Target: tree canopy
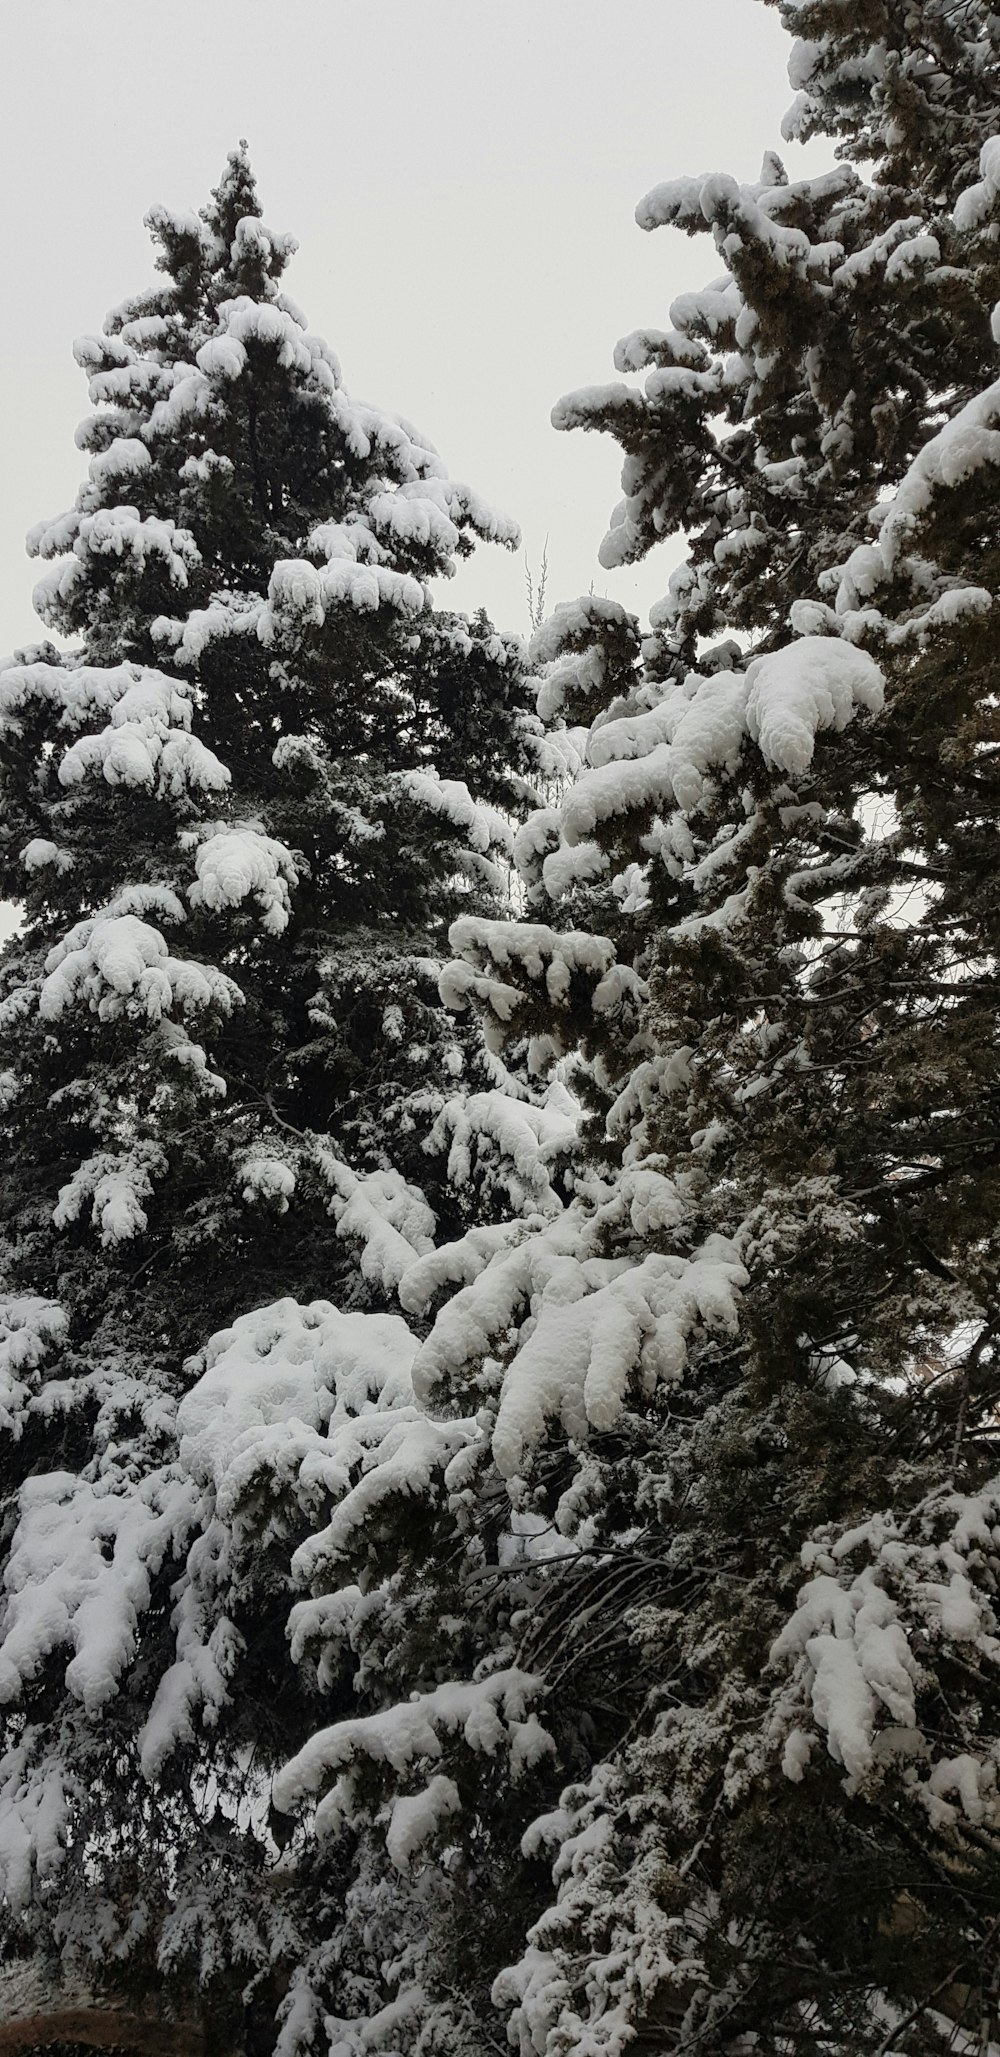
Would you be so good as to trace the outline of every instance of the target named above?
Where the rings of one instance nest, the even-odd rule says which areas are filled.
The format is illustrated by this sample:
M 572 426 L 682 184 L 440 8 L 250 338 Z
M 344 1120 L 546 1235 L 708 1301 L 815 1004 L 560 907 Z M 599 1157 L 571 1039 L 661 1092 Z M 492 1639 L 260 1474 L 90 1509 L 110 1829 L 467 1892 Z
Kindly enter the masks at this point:
M 1000 1501 L 997 1448 L 999 1138 L 995 473 L 1000 462 L 1000 18 L 979 4 L 778 0 L 794 42 L 788 136 L 829 136 L 833 168 L 796 182 L 769 150 L 758 181 L 675 177 L 639 202 L 639 224 L 711 237 L 716 274 L 615 349 L 619 383 L 569 394 L 553 418 L 618 440 L 624 491 L 601 552 L 610 567 L 679 534 L 685 554 L 647 628 L 596 594 L 557 607 L 531 640 L 537 716 L 521 712 L 522 657 L 501 637 L 427 613 L 413 507 L 436 507 L 460 547 L 491 521 L 405 440 L 413 492 L 388 429 L 362 429 L 391 484 L 353 483 L 350 433 L 331 534 L 313 528 L 312 483 L 291 476 L 266 511 L 236 426 L 247 367 L 282 359 L 260 307 L 299 327 L 265 288 L 278 244 L 244 219 L 161 225 L 175 299 L 128 313 L 119 333 L 136 349 L 147 321 L 215 324 L 148 412 L 156 477 L 159 407 L 228 425 L 213 441 L 250 509 L 243 567 L 180 619 L 166 589 L 201 578 L 202 532 L 152 504 L 106 548 L 125 593 L 117 618 L 86 571 L 109 508 L 81 503 L 57 546 L 75 551 L 42 603 L 85 641 L 78 665 L 36 656 L 7 672 L 11 841 L 61 909 L 100 813 L 58 815 L 94 768 L 146 814 L 171 744 L 188 767 L 203 711 L 241 696 L 229 748 L 254 811 L 191 835 L 176 800 L 173 872 L 139 866 L 144 892 L 171 892 L 197 938 L 224 909 L 234 952 L 203 973 L 212 1037 L 179 1060 L 186 1095 L 203 1092 L 254 964 L 247 901 L 280 940 L 346 844 L 332 762 L 377 767 L 384 838 L 359 837 L 375 895 L 392 892 L 401 801 L 455 833 L 415 882 L 451 929 L 434 1050 L 479 1050 L 490 1087 L 437 1124 L 486 1174 L 463 1221 L 365 1153 L 355 1117 L 322 1144 L 294 1098 L 308 1076 L 292 1038 L 271 1086 L 273 960 L 261 958 L 252 1060 L 267 1084 L 247 1184 L 274 1207 L 310 1174 L 334 1184 L 333 1224 L 379 1292 L 309 1299 L 277 1240 L 185 1362 L 164 1335 L 160 1382 L 82 1361 L 55 1271 L 43 1169 L 94 1115 L 59 1072 L 70 1001 L 124 1069 L 99 1090 L 141 1212 L 171 1168 L 167 1141 L 139 1129 L 134 993 L 183 993 L 195 967 L 135 938 L 135 977 L 95 931 L 96 889 L 30 984 L 24 952 L 42 951 L 40 912 L 11 949 L 11 1137 L 27 1091 L 33 1141 L 17 1160 L 17 1293 L 6 1305 L 12 1486 L 0 1689 L 12 1711 L 1 1848 L 16 1937 L 133 1991 L 197 1989 L 219 2035 L 284 2056 L 514 2049 L 524 2056 L 830 2051 L 848 2057 L 998 2048 Z M 379 704 L 378 636 L 406 679 L 458 644 L 491 709 L 510 708 L 497 786 L 459 787 L 438 739 L 426 772 L 349 725 Z M 108 706 L 174 693 L 147 780 L 107 774 L 132 711 L 100 733 L 66 711 L 128 669 Z M 103 1160 L 56 1203 L 64 1222 L 118 1203 Z M 297 710 L 299 665 L 318 782 L 296 815 Z M 212 845 L 246 841 L 248 885 L 230 895 Z M 518 884 L 454 854 L 502 848 L 505 825 Z M 152 934 L 150 899 L 111 916 Z M 67 1470 L 51 1470 L 53 1433 L 70 1439 Z M 214 1221 L 189 1275 L 214 1263 Z

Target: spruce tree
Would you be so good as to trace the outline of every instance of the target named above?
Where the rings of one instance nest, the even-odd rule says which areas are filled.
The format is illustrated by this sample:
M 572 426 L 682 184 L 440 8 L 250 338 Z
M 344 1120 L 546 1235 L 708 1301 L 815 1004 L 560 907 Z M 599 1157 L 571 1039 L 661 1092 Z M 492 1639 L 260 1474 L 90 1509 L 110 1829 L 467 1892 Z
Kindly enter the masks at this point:
M 44 623 L 70 642 L 22 651 L 0 671 L 0 890 L 23 914 L 0 965 L 2 1136 L 0 1386 L 4 1485 L 0 1849 L 8 1954 L 53 1952 L 52 1993 L 108 1973 L 131 1998 L 199 1985 L 217 2037 L 242 2034 L 239 1994 L 249 1980 L 271 2025 L 306 1908 L 337 1887 L 269 1876 L 264 1768 L 311 1724 L 284 1656 L 289 1522 L 266 1485 L 244 1527 L 245 1606 L 227 1593 L 240 1554 L 215 1515 L 208 1474 L 179 1442 L 177 1406 L 203 1366 L 185 1359 L 230 1317 L 285 1295 L 271 1331 L 294 1337 L 277 1366 L 257 1332 L 254 1359 L 268 1363 L 261 1418 L 291 1405 L 303 1437 L 406 1396 L 410 1338 L 401 1320 L 333 1310 L 384 1306 L 413 1255 L 517 1199 L 546 1207 L 572 1124 L 526 1096 L 441 1006 L 436 980 L 450 914 L 505 905 L 512 834 L 540 761 L 518 640 L 432 604 L 428 585 L 483 538 L 514 545 L 518 532 L 447 475 L 433 448 L 405 423 L 348 397 L 337 365 L 281 288 L 292 242 L 265 229 L 242 146 L 202 216 L 150 215 L 162 279 L 77 346 L 96 411 L 80 433 L 90 472 L 71 512 L 34 530 L 29 547 L 50 564 L 36 597 Z M 323 1399 L 295 1397 L 294 1361 L 318 1335 L 326 1340 Z M 177 1581 L 194 1538 L 194 1562 L 228 1607 Z M 306 1533 L 326 1490 L 314 1479 L 295 1518 Z M 544 1128 L 526 1189 L 515 1159 Z M 179 1746 L 163 1779 L 160 1731 Z
M 280 290 L 292 241 L 265 231 L 242 148 L 202 217 L 149 216 L 167 283 L 113 311 L 102 335 L 77 344 L 97 410 L 79 434 L 91 468 L 73 511 L 34 530 L 29 548 L 53 564 L 36 593 L 44 622 L 74 641 L 70 657 L 36 649 L 4 673 L 3 892 L 24 906 L 25 931 L 4 965 L 18 1027 L 4 1134 L 14 1194 L 15 1275 L 47 1289 L 75 1262 L 80 1295 L 99 1305 L 113 1288 L 94 1241 L 143 1271 L 142 1307 L 184 1343 L 247 1302 L 246 1270 L 291 1291 L 349 1290 L 349 1267 L 332 1261 L 327 1209 L 349 1207 L 359 1173 L 423 1245 L 429 1209 L 399 1183 L 410 1178 L 453 1232 L 463 1208 L 423 1145 L 469 1060 L 437 1002 L 435 963 L 450 913 L 470 898 L 502 903 L 507 848 L 530 748 L 517 646 L 488 626 L 428 607 L 426 585 L 483 535 L 511 544 L 516 531 L 447 477 L 433 450 L 402 423 L 347 398 L 335 360 Z M 215 967 L 207 979 L 155 969 L 184 926 L 183 958 Z M 136 1013 L 149 1024 L 147 1039 L 108 1025 Z M 328 1164 L 302 1140 L 304 1132 L 334 1139 Z M 144 925 L 96 937 L 93 921 Z M 194 1046 L 186 1026 L 202 1014 L 205 1038 Z M 24 1202 L 44 1211 L 26 1232 Z

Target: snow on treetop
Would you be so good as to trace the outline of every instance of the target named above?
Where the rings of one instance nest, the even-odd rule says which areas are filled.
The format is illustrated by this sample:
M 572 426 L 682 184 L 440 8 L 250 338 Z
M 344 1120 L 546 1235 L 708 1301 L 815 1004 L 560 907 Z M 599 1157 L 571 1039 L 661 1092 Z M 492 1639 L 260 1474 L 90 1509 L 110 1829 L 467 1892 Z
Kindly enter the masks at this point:
M 412 1404 L 409 1371 L 417 1345 L 400 1316 L 342 1312 L 323 1300 L 303 1305 L 286 1298 L 240 1317 L 231 1327 L 214 1335 L 189 1369 L 200 1374 L 178 1408 L 181 1459 L 193 1478 L 222 1490 L 265 1443 L 277 1455 L 279 1444 L 269 1431 L 292 1421 L 315 1434 L 330 1438 L 337 1427 L 361 1416 L 389 1411 Z
M 518 1725 L 524 1722 L 531 1700 L 544 1690 L 543 1680 L 511 1667 L 473 1683 L 448 1682 L 427 1693 L 416 1694 L 406 1703 L 319 1730 L 275 1777 L 272 1798 L 280 1812 L 290 1812 L 318 1794 L 332 1773 L 362 1757 L 401 1771 L 414 1764 L 441 1756 L 441 1733 L 460 1733 L 471 1750 L 493 1755 L 512 1744 Z M 316 1810 L 317 1832 L 341 1826 L 343 1789 L 334 1788 L 329 1807 Z
M 528 652 L 532 662 L 541 666 L 551 663 L 577 642 L 589 644 L 595 633 L 604 628 L 613 627 L 621 631 L 638 646 L 638 626 L 636 618 L 618 602 L 604 596 L 588 595 L 557 605 L 532 636 Z
M 99 770 L 108 783 L 157 788 L 161 795 L 179 796 L 189 790 L 223 792 L 230 783 L 230 773 L 212 751 L 190 733 L 192 702 L 188 686 L 154 671 L 142 671 L 110 704 L 110 724 L 100 733 L 80 735 L 59 763 L 58 778 L 64 787 L 79 784 L 89 771 Z
M 133 914 L 101 915 L 80 922 L 48 954 L 38 1005 L 42 1018 L 53 1022 L 78 1001 L 105 1020 L 133 1013 L 155 1021 L 177 1009 L 183 1013 L 212 1007 L 227 1015 L 243 997 L 234 982 L 215 968 L 173 958 L 161 933 Z
M 222 828 L 198 845 L 195 856 L 196 882 L 189 889 L 191 904 L 217 910 L 241 905 L 251 894 L 262 908 L 264 928 L 271 934 L 281 934 L 287 926 L 290 912 L 289 886 L 296 883 L 297 871 L 293 857 L 284 845 L 267 835 L 255 824 L 235 824 Z
M 568 1005 L 574 977 L 581 973 L 591 985 L 591 1005 L 598 1010 L 620 972 L 611 940 L 581 931 L 558 932 L 542 924 L 500 922 L 479 916 L 462 916 L 450 927 L 449 941 L 457 956 L 443 968 L 438 983 L 444 1004 L 460 1012 L 476 999 L 485 1010 L 484 1035 L 489 1049 L 500 1048 L 508 1024 L 523 1004 L 533 982 L 542 982 L 549 1000 L 559 1009 Z M 528 982 L 515 984 L 506 972 Z
M 60 762 L 58 777 L 64 787 L 79 784 L 89 771 L 99 771 L 107 783 L 156 788 L 161 795 L 177 797 L 190 790 L 220 793 L 230 784 L 230 773 L 212 751 L 185 730 L 173 730 L 164 735 L 157 724 L 152 721 L 110 726 L 100 734 L 80 737 Z
M 67 1646 L 74 1653 L 65 1669 L 66 1686 L 91 1714 L 117 1692 L 120 1673 L 134 1654 L 140 1616 L 150 1602 L 150 1571 L 158 1567 L 183 1517 L 191 1518 L 195 1496 L 191 1487 L 157 1474 L 131 1482 L 129 1492 L 115 1492 L 112 1482 L 55 1470 L 26 1480 L 19 1494 L 19 1522 L 6 1570 L 2 1653 L 0 1657 L 0 1703 L 19 1701 L 23 1687 L 52 1653 Z
M 816 735 L 820 730 L 843 730 L 859 708 L 878 713 L 885 697 L 882 671 L 868 653 L 835 638 L 807 636 L 749 664 L 746 673 L 746 729 L 770 764 L 793 775 L 805 771 L 812 760 Z
M 509 856 L 513 847 L 513 833 L 508 818 L 489 804 L 474 802 L 464 781 L 443 779 L 430 772 L 407 772 L 400 776 L 399 786 L 422 806 L 439 815 L 460 831 L 466 838 L 470 849 L 481 852 L 497 847 Z
M 477 1093 L 460 1093 L 446 1100 L 422 1146 L 427 1154 L 448 1147 L 448 1176 L 457 1189 L 467 1184 L 480 1151 L 495 1149 L 505 1169 L 504 1185 L 519 1214 L 557 1215 L 564 1205 L 552 1182 L 552 1171 L 561 1158 L 570 1155 L 576 1139 L 580 1114 L 579 1106 L 559 1080 L 555 1080 L 540 1105 L 515 1099 L 509 1092 L 490 1089 Z M 409 1269 L 400 1288 L 401 1296 L 410 1284 Z
M 827 250 L 835 246 L 812 245 L 804 232 L 783 222 L 781 216 L 800 212 L 803 203 L 828 206 L 860 185 L 859 175 L 852 166 L 839 166 L 824 174 L 791 184 L 776 184 L 771 178 L 743 185 L 729 175 L 712 173 L 660 182 L 639 201 L 634 212 L 638 225 L 648 232 L 669 224 L 692 232 L 723 220 L 730 229 L 735 226 L 767 244 L 780 263 L 828 264 Z M 818 261 L 815 252 L 825 253 Z
M 613 362 L 617 371 L 628 373 L 654 366 L 683 366 L 696 371 L 705 367 L 706 353 L 702 344 L 679 329 L 667 331 L 644 329 L 632 333 L 616 342 Z
M 422 1194 L 394 1169 L 378 1170 L 359 1175 L 324 1145 L 316 1143 L 315 1159 L 330 1191 L 330 1210 L 336 1222 L 338 1236 L 357 1246 L 362 1276 L 393 1292 L 413 1262 L 432 1248 L 436 1221 Z
M 488 506 L 468 486 L 452 481 L 432 444 L 400 416 L 352 398 L 344 388 L 338 360 L 276 286 L 292 240 L 274 237 L 252 213 L 239 219 L 228 245 L 196 219 L 156 208 L 149 220 L 165 249 L 164 269 L 178 267 L 184 294 L 202 295 L 196 313 L 173 308 L 172 289 L 143 296 L 109 315 L 107 335 L 79 339 L 77 358 L 91 375 L 92 397 L 101 411 L 82 427 L 78 441 L 91 450 L 90 475 L 71 513 L 35 528 L 28 544 L 33 554 L 56 558 L 71 550 L 80 565 L 92 555 L 131 556 L 139 570 L 156 555 L 182 590 L 200 559 L 193 534 L 152 512 L 114 504 L 121 481 L 146 479 L 157 506 L 163 489 L 153 471 L 164 453 L 191 486 L 201 478 L 198 464 L 221 461 L 201 447 L 213 424 L 222 449 L 227 419 L 242 406 L 236 389 L 259 375 L 261 352 L 284 374 L 291 390 L 300 389 L 325 410 L 329 445 L 346 444 L 354 480 L 341 521 L 315 524 L 316 544 L 336 563 L 309 601 L 324 610 L 343 603 L 364 611 L 385 604 L 416 612 L 418 602 L 413 558 L 422 576 L 447 574 L 474 536 L 513 548 L 521 541 L 517 525 Z M 63 566 L 39 585 L 35 604 L 55 627 L 81 585 L 79 567 Z M 263 641 L 270 641 L 284 596 L 276 590 L 258 624 Z M 363 578 L 343 568 L 343 557 L 377 566 L 386 575 Z M 196 439 L 183 464 L 176 466 L 176 445 Z M 190 517 L 200 536 L 196 504 Z
M 589 749 L 592 766 L 568 793 L 561 809 L 564 832 L 569 845 L 585 842 L 616 816 L 627 816 L 637 807 L 697 809 L 709 775 L 720 770 L 735 771 L 747 736 L 771 765 L 794 774 L 808 768 L 819 731 L 844 728 L 859 708 L 875 712 L 882 705 L 883 683 L 879 667 L 867 653 L 836 637 L 803 636 L 774 653 L 751 661 L 745 672 L 720 671 L 705 678 L 696 672 L 669 688 L 652 708 L 610 721 L 592 732 Z
M 53 663 L 39 662 L 0 669 L 0 733 L 8 727 L 19 733 L 18 715 L 34 700 L 45 702 L 59 709 L 59 727 L 79 731 L 96 715 L 110 715 L 113 724 L 149 718 L 162 725 L 165 733 L 170 726 L 189 728 L 191 716 L 190 686 L 185 682 L 129 662 L 110 667 L 88 666 L 65 668 Z
M 892 571 L 904 547 L 932 509 L 935 496 L 963 484 L 979 469 L 1000 467 L 1000 380 L 974 395 L 920 450 L 880 517 L 878 545 L 887 573 Z
M 58 1303 L 33 1294 L 2 1294 L 0 1298 L 0 1428 L 17 1439 L 24 1430 L 26 1414 L 36 1382 L 31 1375 L 45 1363 L 65 1337 L 68 1327 L 68 1316 Z
M 983 226 L 1000 200 L 1000 136 L 992 136 L 984 144 L 980 154 L 979 165 L 981 180 L 967 188 L 959 196 L 954 209 L 954 222 L 961 231 L 972 231 Z
M 586 1269 L 578 1284 L 581 1296 L 567 1306 L 559 1293 L 538 1295 L 535 1328 L 513 1360 L 505 1378 L 493 1435 L 493 1454 L 501 1474 L 510 1480 L 520 1474 L 550 1419 L 556 1418 L 573 1442 L 585 1441 L 589 1426 L 602 1431 L 613 1426 L 622 1411 L 628 1386 L 636 1372 L 643 1390 L 650 1392 L 657 1382 L 678 1380 L 686 1363 L 691 1331 L 705 1327 L 733 1331 L 737 1323 L 737 1292 L 747 1277 L 734 1246 L 721 1238 L 712 1238 L 690 1259 L 653 1254 L 587 1293 Z M 534 1249 L 526 1244 L 523 1251 L 530 1264 Z
M 962 1814 L 976 1824 L 996 1817 L 998 1802 L 995 1750 L 986 1737 L 977 1752 L 948 1753 L 948 1719 L 942 1724 L 933 1668 L 925 1653 L 956 1643 L 962 1665 L 994 1671 L 1000 1662 L 1000 1624 L 996 1609 L 997 1572 L 1000 1567 L 1000 1498 L 995 1480 L 975 1496 L 938 1488 L 908 1514 L 880 1513 L 846 1534 L 822 1533 L 803 1546 L 803 1563 L 813 1573 L 798 1595 L 798 1606 L 772 1647 L 769 1668 L 781 1681 L 775 1699 L 776 1720 L 785 1731 L 784 1771 L 794 1781 L 800 1780 L 819 1729 L 831 1756 L 845 1768 L 847 1791 L 876 1786 L 901 1762 L 908 1766 L 912 1791 L 938 1829 Z M 921 1700 L 926 1689 L 931 1695 L 925 1716 Z

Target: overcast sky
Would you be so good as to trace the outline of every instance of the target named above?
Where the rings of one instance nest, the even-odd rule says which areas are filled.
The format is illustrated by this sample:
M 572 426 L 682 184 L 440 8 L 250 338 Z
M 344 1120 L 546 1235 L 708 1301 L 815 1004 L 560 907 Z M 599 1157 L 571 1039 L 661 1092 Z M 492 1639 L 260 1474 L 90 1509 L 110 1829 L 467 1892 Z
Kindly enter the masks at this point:
M 720 169 L 755 178 L 765 147 L 781 147 L 793 177 L 818 159 L 780 143 L 788 41 L 762 0 L 416 0 L 95 0 L 5 0 L 0 175 L 5 290 L 0 468 L 0 651 L 39 632 L 29 602 L 37 569 L 24 556 L 25 529 L 71 504 L 84 466 L 72 438 L 88 399 L 70 344 L 154 275 L 142 215 L 158 199 L 183 209 L 203 205 L 235 140 L 247 136 L 267 222 L 298 237 L 288 288 L 339 356 L 351 391 L 410 418 L 436 444 L 451 471 L 519 520 L 535 572 L 549 535 L 549 603 L 595 586 L 643 612 L 662 590 L 676 551 L 669 543 L 638 569 L 606 574 L 596 556 L 618 489 L 618 448 L 606 438 L 553 432 L 549 410 L 563 391 L 612 378 L 615 339 L 640 325 L 666 326 L 671 298 L 719 270 L 710 240 L 637 229 L 632 209 L 649 186 L 670 175 Z M 523 561 L 483 547 L 449 590 L 457 605 L 485 605 L 504 627 L 527 628 Z

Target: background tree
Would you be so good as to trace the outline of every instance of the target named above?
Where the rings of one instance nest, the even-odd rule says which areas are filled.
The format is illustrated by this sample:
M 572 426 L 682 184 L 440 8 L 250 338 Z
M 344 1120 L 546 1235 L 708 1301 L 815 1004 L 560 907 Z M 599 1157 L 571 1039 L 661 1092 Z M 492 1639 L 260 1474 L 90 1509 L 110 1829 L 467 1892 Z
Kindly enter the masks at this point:
M 280 289 L 291 242 L 264 229 L 242 147 L 202 216 L 151 215 L 164 282 L 111 314 L 103 334 L 77 345 L 97 411 L 81 432 L 90 472 L 72 511 L 34 532 L 31 547 L 51 564 L 37 595 L 44 621 L 73 644 L 22 651 L 0 674 L 0 892 L 21 904 L 24 924 L 0 963 L 3 1150 L 0 1414 L 3 1436 L 2 1861 L 9 1950 L 54 1951 L 72 1984 L 117 1967 L 127 1992 L 189 1990 L 194 1965 L 223 2042 L 248 1980 L 266 2022 L 300 1944 L 299 1913 L 342 1889 L 269 1872 L 260 1771 L 310 1723 L 278 1681 L 290 1582 L 265 1518 L 246 1534 L 253 1592 L 200 1633 L 200 1603 L 173 1590 L 193 1537 L 201 1572 L 236 1562 L 202 1485 L 179 1456 L 176 1405 L 195 1375 L 183 1361 L 230 1314 L 285 1292 L 378 1306 L 414 1253 L 521 1192 L 515 1157 L 544 1127 L 553 1171 L 571 1136 L 569 1112 L 512 1101 L 504 1072 L 442 1009 L 436 975 L 450 913 L 505 904 L 511 836 L 537 756 L 518 641 L 432 605 L 428 586 L 483 536 L 515 546 L 518 531 L 457 484 L 414 429 L 348 397 L 334 359 Z M 318 1439 L 327 1403 L 351 1419 L 405 1393 L 410 1337 L 398 1318 L 370 1331 L 324 1303 L 327 1402 L 300 1409 Z M 275 1371 L 263 1415 L 289 1404 L 291 1352 Z M 530 1204 L 557 1205 L 538 1149 Z M 181 1746 L 158 1784 L 157 1723 Z M 186 1709 L 224 1719 L 206 1748 Z M 250 1664 L 231 1700 L 237 1652 Z M 335 1404 L 339 1368 L 354 1395 Z

